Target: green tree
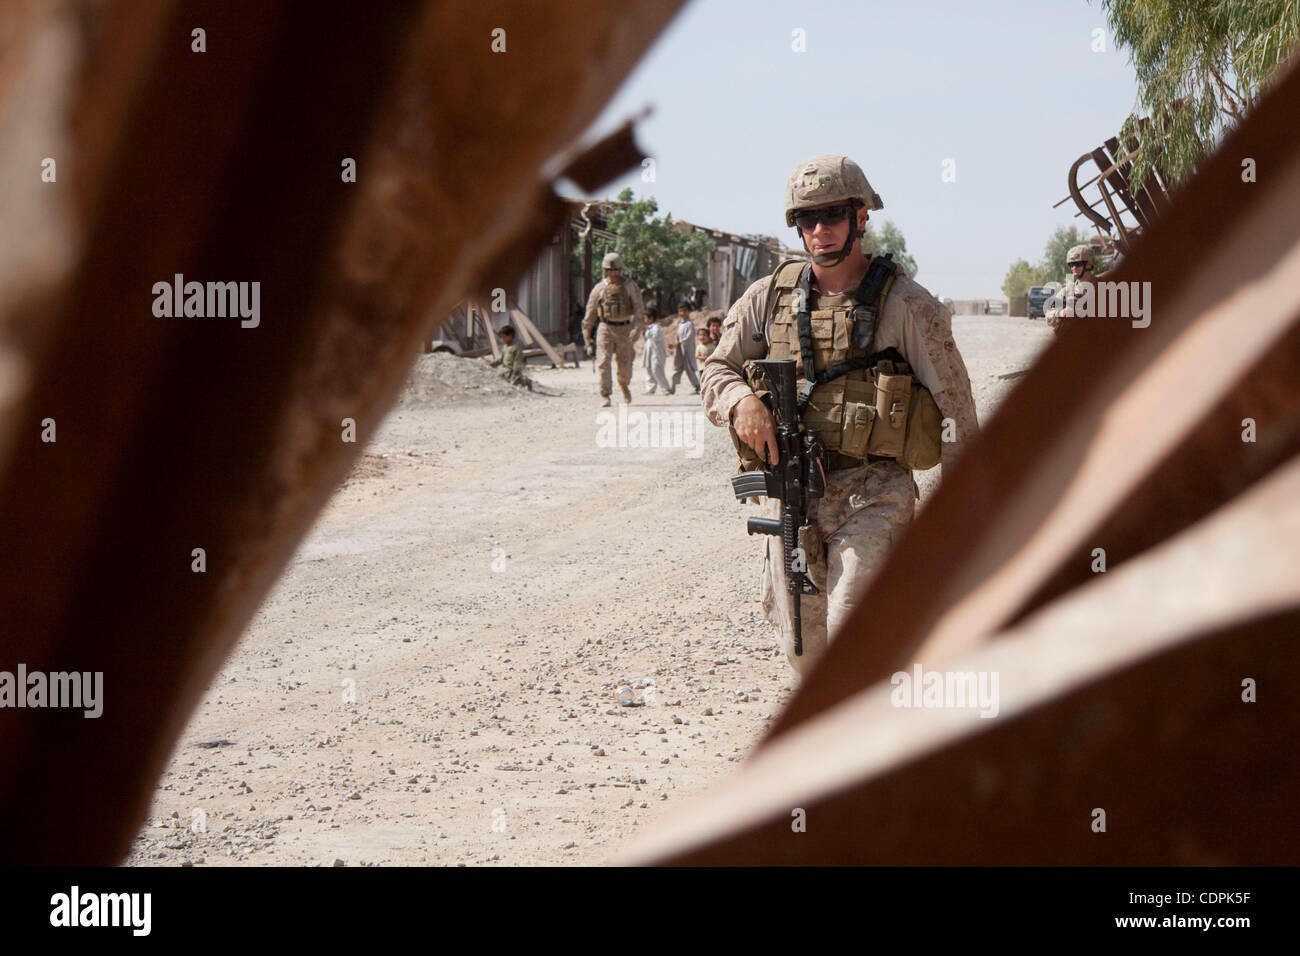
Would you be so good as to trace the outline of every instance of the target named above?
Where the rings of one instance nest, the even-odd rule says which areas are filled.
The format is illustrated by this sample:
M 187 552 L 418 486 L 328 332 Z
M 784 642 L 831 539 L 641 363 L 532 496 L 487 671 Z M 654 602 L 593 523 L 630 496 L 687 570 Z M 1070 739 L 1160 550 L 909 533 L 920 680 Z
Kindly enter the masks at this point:
M 1009 297 L 1024 294 L 1031 285 L 1044 285 L 1051 282 L 1061 283 L 1070 275 L 1066 263 L 1069 249 L 1074 246 L 1088 243 L 1088 238 L 1074 225 L 1067 227 L 1057 227 L 1046 242 L 1042 258 L 1037 265 L 1031 265 L 1024 259 L 1015 260 L 1009 268 L 1003 284 L 1003 293 Z M 1094 270 L 1099 273 L 1104 271 L 1104 261 L 1098 260 Z
M 657 203 L 652 195 L 636 199 L 631 188 L 625 188 L 616 198 L 626 206 L 613 209 L 607 217 L 606 227 L 618 237 L 612 248 L 603 248 L 601 243 L 594 244 L 593 257 L 596 261 L 607 251 L 617 251 L 622 255 L 627 275 L 646 293 L 657 293 L 663 310 L 671 311 L 673 303 L 685 295 L 706 276 L 709 255 L 716 245 L 710 236 L 693 229 L 682 231 L 669 214 L 656 219 Z
M 1048 280 L 1045 276 L 1041 266 L 1033 266 L 1024 259 L 1019 259 L 1014 262 L 1008 270 L 1002 286 L 1003 293 L 1009 298 L 1025 295 L 1031 286 L 1046 284 Z
M 1240 121 L 1262 92 L 1277 76 L 1300 39 L 1300 4 L 1294 0 L 1101 0 L 1117 47 L 1128 51 L 1138 79 L 1140 110 L 1151 124 L 1139 134 L 1139 147 L 1132 174 L 1140 182 L 1152 166 L 1162 170 L 1174 186 L 1192 174 L 1198 161 L 1226 130 Z M 1137 115 L 1130 115 L 1123 125 L 1122 140 L 1139 126 Z
M 884 221 L 877 235 L 872 223 L 869 219 L 866 224 L 862 241 L 862 250 L 870 255 L 892 253 L 895 261 L 903 265 L 909 278 L 914 278 L 918 271 L 918 267 L 914 257 L 907 252 L 906 241 L 901 232 L 891 220 Z

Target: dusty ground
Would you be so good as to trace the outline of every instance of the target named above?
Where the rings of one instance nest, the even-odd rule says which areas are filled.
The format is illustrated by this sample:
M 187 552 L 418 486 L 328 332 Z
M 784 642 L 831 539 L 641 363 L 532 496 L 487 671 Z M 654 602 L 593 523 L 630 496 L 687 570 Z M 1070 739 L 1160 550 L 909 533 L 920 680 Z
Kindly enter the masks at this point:
M 672 448 L 600 447 L 594 372 L 530 367 L 530 374 L 558 396 L 515 391 L 469 359 L 423 356 L 403 399 L 346 484 L 340 488 L 194 715 L 163 777 L 128 862 L 139 865 L 596 864 L 614 859 L 621 843 L 728 772 L 759 739 L 796 684 L 757 605 L 760 543 L 743 532 L 747 510 L 729 496 L 734 455 L 725 432 L 706 425 L 698 445 Z M 957 317 L 953 330 L 971 373 L 982 422 L 1014 382 L 997 376 L 1027 367 L 1051 335 L 1043 323 L 1003 317 Z M 688 393 L 643 397 L 644 373 L 637 367 L 632 411 L 675 411 L 697 422 L 698 400 Z M 924 497 L 932 490 L 937 469 L 920 477 Z

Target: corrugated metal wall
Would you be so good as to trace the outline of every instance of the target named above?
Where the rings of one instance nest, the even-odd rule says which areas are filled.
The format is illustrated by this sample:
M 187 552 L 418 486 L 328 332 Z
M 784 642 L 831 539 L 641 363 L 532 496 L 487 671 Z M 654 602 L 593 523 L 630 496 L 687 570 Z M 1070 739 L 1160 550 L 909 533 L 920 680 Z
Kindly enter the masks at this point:
M 519 285 L 516 296 L 517 303 L 543 334 L 555 341 L 568 341 L 569 263 L 569 248 L 566 229 L 546 248 Z
M 730 246 L 718 246 L 710 255 L 708 269 L 708 299 L 706 309 L 726 309 L 731 305 L 732 277 L 732 258 Z

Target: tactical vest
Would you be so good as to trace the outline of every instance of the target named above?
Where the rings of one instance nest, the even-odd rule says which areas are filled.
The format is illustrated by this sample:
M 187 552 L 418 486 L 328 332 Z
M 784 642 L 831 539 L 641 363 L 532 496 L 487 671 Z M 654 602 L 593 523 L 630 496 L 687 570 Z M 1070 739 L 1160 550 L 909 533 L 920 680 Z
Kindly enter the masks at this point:
M 624 323 L 630 321 L 634 312 L 629 293 L 622 283 L 614 283 L 607 280 L 598 303 L 597 314 L 601 321 L 616 323 Z
M 852 295 L 855 304 L 808 310 L 812 297 L 810 264 L 801 259 L 781 263 L 769 284 L 764 329 L 771 319 L 768 359 L 794 359 L 800 379 L 799 399 L 801 424 L 817 433 L 826 451 L 858 461 L 892 457 L 909 469 L 926 470 L 939 462 L 942 419 L 931 393 L 912 376 L 910 366 L 895 348 L 874 352 L 875 326 L 899 268 L 888 254 L 874 257 L 866 275 Z

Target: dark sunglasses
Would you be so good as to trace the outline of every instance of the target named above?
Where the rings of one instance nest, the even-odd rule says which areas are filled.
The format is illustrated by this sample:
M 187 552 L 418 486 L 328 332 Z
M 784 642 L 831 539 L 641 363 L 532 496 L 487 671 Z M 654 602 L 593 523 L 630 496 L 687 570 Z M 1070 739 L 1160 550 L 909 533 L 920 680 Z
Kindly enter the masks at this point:
M 802 210 L 796 213 L 794 217 L 795 224 L 798 228 L 808 231 L 815 229 L 818 223 L 824 223 L 829 226 L 834 226 L 845 220 L 851 213 L 852 207 L 846 203 L 817 209 Z

